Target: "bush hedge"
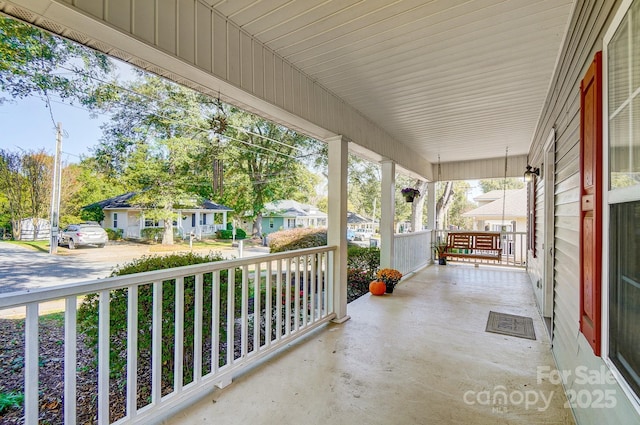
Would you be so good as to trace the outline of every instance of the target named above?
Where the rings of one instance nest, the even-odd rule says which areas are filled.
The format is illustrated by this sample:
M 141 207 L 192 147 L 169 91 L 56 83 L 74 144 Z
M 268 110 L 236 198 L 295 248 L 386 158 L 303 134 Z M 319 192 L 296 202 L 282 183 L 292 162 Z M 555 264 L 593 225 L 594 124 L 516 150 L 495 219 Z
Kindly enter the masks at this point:
M 286 251 L 323 246 L 327 245 L 327 232 L 326 228 L 297 228 L 273 232 L 267 236 L 271 253 L 283 252 Z
M 121 379 L 126 373 L 128 291 L 124 289 L 110 291 L 110 355 L 111 377 Z M 192 253 L 181 253 L 163 256 L 147 256 L 137 259 L 114 270 L 110 276 L 118 276 L 224 260 L 220 253 L 211 253 L 207 255 L 200 255 Z M 162 361 L 163 367 L 162 380 L 169 383 L 173 381 L 174 347 L 175 279 L 162 282 Z M 151 359 L 153 288 L 152 284 L 138 286 L 138 347 L 140 358 Z M 193 376 L 192 368 L 195 303 L 195 279 L 192 275 L 184 278 L 185 307 L 184 311 L 185 359 L 183 367 L 185 382 L 190 382 Z M 85 335 L 87 345 L 97 353 L 98 339 L 98 318 L 99 294 L 89 294 L 78 309 L 78 328 Z M 212 274 L 204 274 L 203 299 L 205 303 L 203 310 L 203 335 L 211 335 L 212 311 L 211 304 Z M 227 269 L 220 272 L 220 342 L 226 341 L 227 299 Z M 242 297 L 241 272 L 238 268 L 235 274 L 235 312 L 240 311 Z M 211 364 L 203 364 L 203 373 L 207 372 L 206 368 L 210 368 Z M 249 295 L 253 298 L 253 287 Z
M 143 228 L 141 231 L 141 235 L 142 239 L 147 240 L 155 240 L 157 236 L 157 240 L 162 240 L 163 235 L 164 231 L 164 228 L 160 227 L 146 227 L 148 228 Z
M 109 241 L 110 240 L 121 240 L 123 236 L 123 229 L 115 229 L 106 228 L 105 230 L 108 236 Z
M 361 247 L 352 244 L 348 248 L 347 268 L 348 274 L 348 303 L 369 292 L 369 283 L 376 278 L 376 274 L 380 265 L 380 252 L 379 248 Z M 310 228 L 299 228 L 275 232 L 268 235 L 269 245 L 271 253 L 323 246 L 327 244 L 327 239 L 326 228 L 308 229 Z
M 217 233 L 217 238 L 219 239 L 223 239 L 228 240 L 233 239 L 233 230 L 228 229 L 226 230 L 219 230 L 215 233 Z M 245 239 L 247 236 L 246 232 L 242 229 L 240 228 L 236 228 L 236 239 Z

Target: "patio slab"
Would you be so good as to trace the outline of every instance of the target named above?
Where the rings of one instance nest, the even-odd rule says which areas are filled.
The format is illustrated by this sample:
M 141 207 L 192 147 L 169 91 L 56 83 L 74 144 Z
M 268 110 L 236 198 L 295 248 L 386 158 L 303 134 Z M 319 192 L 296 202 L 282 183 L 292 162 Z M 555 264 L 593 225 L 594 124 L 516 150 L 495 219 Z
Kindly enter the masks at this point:
M 547 331 L 535 305 L 534 295 L 525 271 L 500 268 L 448 265 L 429 267 L 400 283 L 393 295 L 378 297 L 367 295 L 349 305 L 350 320 L 341 325 L 331 324 L 257 366 L 223 389 L 215 389 L 188 408 L 163 421 L 166 425 L 215 423 L 224 424 L 356 424 L 574 424 L 571 410 L 564 407 L 566 400 L 562 386 L 551 384 L 541 370 L 555 370 Z M 533 318 L 537 340 L 531 340 L 485 332 L 488 315 L 491 310 Z

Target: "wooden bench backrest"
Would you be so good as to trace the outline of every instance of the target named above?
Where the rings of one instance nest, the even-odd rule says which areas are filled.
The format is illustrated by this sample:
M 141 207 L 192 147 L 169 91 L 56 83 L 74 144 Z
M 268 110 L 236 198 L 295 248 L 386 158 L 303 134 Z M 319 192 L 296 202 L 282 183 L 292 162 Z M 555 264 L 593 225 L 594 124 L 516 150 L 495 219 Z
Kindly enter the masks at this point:
M 447 246 L 451 248 L 464 249 L 493 250 L 500 249 L 500 232 L 484 233 L 475 233 L 471 232 L 469 233 L 449 233 L 448 235 Z

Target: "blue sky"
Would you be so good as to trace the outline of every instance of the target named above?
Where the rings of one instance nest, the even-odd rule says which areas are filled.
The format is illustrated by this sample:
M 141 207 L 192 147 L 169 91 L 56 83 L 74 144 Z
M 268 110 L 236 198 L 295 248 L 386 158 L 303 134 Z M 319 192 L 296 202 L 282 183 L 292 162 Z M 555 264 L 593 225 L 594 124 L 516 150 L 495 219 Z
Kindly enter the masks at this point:
M 0 148 L 7 150 L 14 151 L 21 149 L 28 150 L 38 150 L 43 149 L 52 155 L 55 153 L 56 137 L 55 127 L 45 101 L 37 97 L 28 98 L 4 103 L 0 105 Z M 91 118 L 89 112 L 79 107 L 67 105 L 53 99 L 51 111 L 56 122 L 61 122 L 65 136 L 62 142 L 63 162 L 79 162 L 79 155 L 90 155 L 89 149 L 97 144 L 101 136 L 101 131 L 99 127 L 102 122 L 103 118 Z

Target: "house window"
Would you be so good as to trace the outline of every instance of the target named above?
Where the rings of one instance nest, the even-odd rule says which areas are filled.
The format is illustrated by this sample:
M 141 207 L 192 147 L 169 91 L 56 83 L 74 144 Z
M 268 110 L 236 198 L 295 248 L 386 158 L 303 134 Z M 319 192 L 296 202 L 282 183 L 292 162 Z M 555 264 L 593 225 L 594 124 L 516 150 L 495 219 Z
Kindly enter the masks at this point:
M 294 228 L 295 226 L 296 221 L 295 218 L 291 219 L 290 217 L 288 220 L 287 218 L 287 228 Z
M 208 215 L 204 214 L 202 216 L 202 224 L 205 225 L 207 224 L 207 216 Z
M 193 214 L 191 216 L 191 227 L 194 228 L 196 227 L 196 216 L 197 215 Z
M 159 227 L 159 221 L 157 220 L 145 218 L 145 227 Z
M 605 119 L 607 124 L 608 182 L 607 196 L 610 225 L 603 227 L 609 231 L 608 288 L 609 320 L 608 333 L 608 356 L 632 392 L 640 399 L 640 295 L 640 263 L 637 256 L 640 251 L 640 233 L 638 225 L 640 221 L 640 0 L 634 0 L 623 3 L 617 17 L 619 24 L 608 31 L 605 37 L 605 53 L 607 84 L 605 93 L 607 104 Z
M 274 222 L 273 218 L 269 218 L 269 228 L 274 228 Z
M 118 228 L 118 214 L 114 212 L 113 215 L 113 228 Z

